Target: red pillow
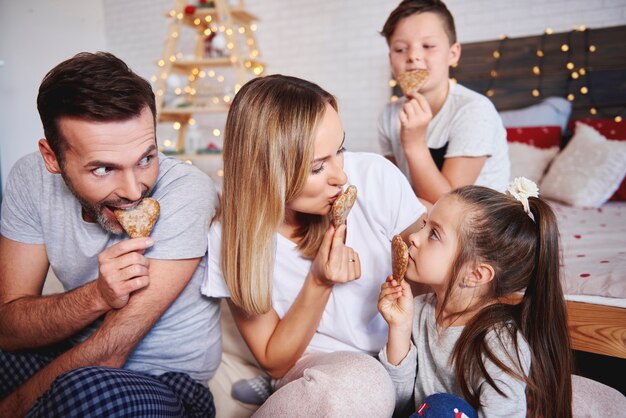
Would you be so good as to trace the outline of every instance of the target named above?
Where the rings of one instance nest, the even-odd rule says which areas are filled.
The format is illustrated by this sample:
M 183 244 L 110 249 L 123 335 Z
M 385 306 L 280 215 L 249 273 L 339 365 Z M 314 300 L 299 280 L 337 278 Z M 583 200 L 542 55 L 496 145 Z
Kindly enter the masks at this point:
M 570 121 L 568 125 L 568 130 L 573 131 L 576 121 L 587 124 L 592 127 L 608 139 L 613 140 L 626 141 L 626 122 L 617 122 L 613 119 L 597 119 L 585 118 L 576 120 Z M 609 201 L 626 201 L 626 178 L 625 178 Z
M 561 126 L 535 126 L 531 127 L 506 127 L 508 142 L 521 142 L 538 148 L 545 149 L 553 147 L 560 147 L 561 143 Z

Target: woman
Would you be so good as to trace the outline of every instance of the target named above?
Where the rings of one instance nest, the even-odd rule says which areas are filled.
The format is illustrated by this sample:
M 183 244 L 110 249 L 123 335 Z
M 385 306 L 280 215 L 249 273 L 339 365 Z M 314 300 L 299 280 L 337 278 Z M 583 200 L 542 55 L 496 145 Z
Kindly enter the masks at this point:
M 259 364 L 271 377 L 275 392 L 257 412 L 255 416 L 355 416 L 361 413 L 373 416 L 391 416 L 394 404 L 393 386 L 384 369 L 373 357 L 386 342 L 387 325 L 377 311 L 378 288 L 391 271 L 390 240 L 396 233 L 406 236 L 418 228 L 418 219 L 424 211 L 403 174 L 383 157 L 372 154 L 344 153 L 344 134 L 334 97 L 313 83 L 293 77 L 274 75 L 252 80 L 242 87 L 233 100 L 226 122 L 224 150 L 224 181 L 222 205 L 209 234 L 209 272 L 201 290 L 206 296 L 230 298 L 230 307 L 240 332 Z M 330 224 L 329 213 L 333 202 L 346 184 L 356 185 L 358 192 L 357 201 L 348 216 L 346 225 L 336 228 Z

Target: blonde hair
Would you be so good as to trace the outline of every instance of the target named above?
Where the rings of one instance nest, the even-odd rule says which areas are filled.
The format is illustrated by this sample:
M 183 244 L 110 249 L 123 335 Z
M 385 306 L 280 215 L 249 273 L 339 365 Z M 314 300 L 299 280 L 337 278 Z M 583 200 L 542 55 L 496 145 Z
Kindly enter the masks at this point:
M 254 79 L 245 84 L 234 97 L 226 122 L 223 147 L 224 169 L 223 197 L 218 215 L 222 225 L 221 264 L 223 274 L 230 291 L 232 302 L 250 314 L 256 315 L 268 312 L 272 306 L 272 280 L 276 246 L 275 235 L 285 217 L 285 205 L 300 194 L 311 171 L 311 164 L 314 157 L 314 142 L 317 125 L 323 116 L 327 103 L 337 110 L 336 100 L 333 96 L 315 84 L 298 78 L 280 75 L 273 75 Z M 304 257 L 314 258 L 329 223 L 328 217 L 308 214 L 298 214 L 299 227 L 296 234 L 299 243 L 298 248 Z

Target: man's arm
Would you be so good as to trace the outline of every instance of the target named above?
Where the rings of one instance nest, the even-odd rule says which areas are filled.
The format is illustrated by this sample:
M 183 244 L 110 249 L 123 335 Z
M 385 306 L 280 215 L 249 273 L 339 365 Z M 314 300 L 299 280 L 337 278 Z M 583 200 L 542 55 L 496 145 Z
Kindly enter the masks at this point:
M 48 268 L 48 259 L 44 245 L 24 244 L 0 236 L 0 349 L 7 351 L 40 347 L 66 339 L 91 323 L 110 309 L 124 306 L 131 292 L 147 284 L 147 259 L 135 251 L 147 248 L 150 244 L 141 239 L 123 241 L 113 246 L 103 252 L 99 258 L 100 273 L 98 279 L 69 292 L 42 297 L 41 293 Z
M 0 403 L 0 417 L 8 411 L 12 411 L 14 416 L 24 416 L 38 397 L 43 394 L 58 375 L 73 369 L 88 366 L 122 367 L 130 353 L 158 320 L 163 313 L 179 295 L 188 283 L 200 260 L 200 258 L 182 260 L 150 260 L 150 285 L 132 294 L 126 306 L 120 309 L 111 311 L 106 315 L 102 325 L 87 340 L 64 353 L 50 363 Z

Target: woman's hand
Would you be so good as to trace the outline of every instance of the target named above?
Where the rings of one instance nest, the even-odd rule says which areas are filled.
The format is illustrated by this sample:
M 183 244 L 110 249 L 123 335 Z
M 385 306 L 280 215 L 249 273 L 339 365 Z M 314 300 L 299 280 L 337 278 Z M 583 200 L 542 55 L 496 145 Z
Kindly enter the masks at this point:
M 346 225 L 344 224 L 335 229 L 332 224 L 326 232 L 316 257 L 313 262 L 311 269 L 312 276 L 320 285 L 331 286 L 338 283 L 346 283 L 358 279 L 361 274 L 361 268 L 358 253 L 344 244 L 346 233 Z
M 400 134 L 401 142 L 405 152 L 409 151 L 412 147 L 421 143 L 426 144 L 426 139 L 427 127 L 433 117 L 431 108 L 424 96 L 418 93 L 414 93 L 406 98 L 410 99 L 404 104 L 399 116 L 401 127 Z
M 389 276 L 386 281 L 382 284 L 377 306 L 379 311 L 385 320 L 389 325 L 390 329 L 394 327 L 400 328 L 404 327 L 410 332 L 412 325 L 413 309 L 414 311 L 413 298 L 411 288 L 408 282 L 404 279 L 399 285 L 393 276 Z

